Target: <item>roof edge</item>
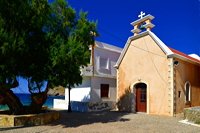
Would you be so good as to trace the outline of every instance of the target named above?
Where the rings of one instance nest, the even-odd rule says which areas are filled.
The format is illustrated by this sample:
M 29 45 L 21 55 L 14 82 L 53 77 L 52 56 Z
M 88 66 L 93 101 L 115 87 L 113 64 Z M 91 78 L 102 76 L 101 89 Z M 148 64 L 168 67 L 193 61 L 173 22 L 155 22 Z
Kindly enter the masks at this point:
M 149 31 L 150 36 L 153 38 L 153 39 L 165 53 L 166 55 L 170 55 L 175 54 L 160 40 L 153 32 Z
M 191 59 L 181 55 L 174 53 L 166 56 L 170 57 L 168 58 L 173 58 L 174 57 L 184 61 L 186 61 L 197 65 L 200 66 L 200 63 Z
M 97 48 L 107 50 L 114 52 L 121 53 L 121 52 L 123 49 L 119 47 L 106 43 L 98 41 L 95 41 L 95 45 L 93 45 Z
M 122 51 L 122 54 L 121 52 L 119 59 L 118 57 L 117 63 L 112 67 L 117 68 L 118 68 L 127 50 L 129 46 L 131 41 L 135 39 L 139 38 L 143 36 L 148 35 L 148 31 L 146 31 L 142 33 L 135 36 L 132 36 L 128 38 L 126 43 Z

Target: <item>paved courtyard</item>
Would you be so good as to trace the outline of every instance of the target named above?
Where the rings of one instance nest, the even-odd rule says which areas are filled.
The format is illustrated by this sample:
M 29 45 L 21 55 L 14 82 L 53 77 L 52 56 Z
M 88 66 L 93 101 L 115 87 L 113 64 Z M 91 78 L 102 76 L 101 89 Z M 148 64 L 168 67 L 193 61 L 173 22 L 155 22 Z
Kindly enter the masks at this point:
M 180 132 L 178 133 L 187 132 L 200 132 L 200 127 L 190 125 L 181 123 L 179 121 L 184 119 L 181 117 L 171 117 L 154 115 L 150 115 L 142 113 L 138 113 L 138 114 L 123 112 L 113 111 L 95 112 L 91 113 L 81 113 L 77 112 L 67 113 L 67 111 L 61 111 L 61 116 L 62 118 L 56 121 L 49 124 L 39 126 L 23 127 L 0 127 L 0 132 L 7 133 L 7 132 L 16 133 L 28 133 L 26 132 L 33 133 L 60 133 L 115 133 L 131 133 L 146 132 L 144 133 L 153 132 L 159 132 L 157 133 L 164 132 Z

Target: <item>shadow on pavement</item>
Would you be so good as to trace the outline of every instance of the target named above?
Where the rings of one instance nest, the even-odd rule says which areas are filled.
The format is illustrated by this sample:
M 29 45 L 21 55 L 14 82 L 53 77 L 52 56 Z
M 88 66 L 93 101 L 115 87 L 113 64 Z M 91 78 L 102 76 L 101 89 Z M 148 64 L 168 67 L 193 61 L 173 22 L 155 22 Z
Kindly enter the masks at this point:
M 58 120 L 54 122 L 50 123 L 50 125 L 61 125 L 65 127 L 77 127 L 82 125 L 86 125 L 96 123 L 106 123 L 120 121 L 129 121 L 129 119 L 126 119 L 122 118 L 124 115 L 129 114 L 131 114 L 126 112 L 110 111 L 92 112 L 88 112 L 84 113 L 80 112 L 73 112 L 69 113 L 66 111 L 61 111 L 61 118 Z
M 70 127 L 73 128 L 78 127 L 83 125 L 87 125 L 95 123 L 107 123 L 120 121 L 123 122 L 131 120 L 129 119 L 122 118 L 124 115 L 131 114 L 127 112 L 114 111 L 110 111 L 92 112 L 74 112 L 68 113 L 67 110 L 60 110 L 61 114 L 61 118 L 60 119 L 50 123 L 46 124 L 46 126 L 51 126 L 53 127 L 51 128 L 45 129 L 42 131 L 41 132 L 54 128 L 59 125 L 63 127 L 61 128 L 66 128 Z M 6 131 L 23 128 L 27 128 L 27 131 L 29 127 L 40 127 L 38 126 L 23 126 L 21 127 L 2 127 L 0 128 L 0 132 Z M 45 126 L 45 125 L 39 125 L 41 126 Z

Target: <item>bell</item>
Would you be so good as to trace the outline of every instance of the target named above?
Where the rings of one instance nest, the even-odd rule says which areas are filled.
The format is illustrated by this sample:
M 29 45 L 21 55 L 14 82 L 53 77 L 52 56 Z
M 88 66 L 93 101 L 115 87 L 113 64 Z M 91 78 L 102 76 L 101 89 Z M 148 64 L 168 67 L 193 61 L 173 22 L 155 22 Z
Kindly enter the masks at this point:
M 144 30 L 145 28 L 142 23 L 139 28 L 140 30 Z

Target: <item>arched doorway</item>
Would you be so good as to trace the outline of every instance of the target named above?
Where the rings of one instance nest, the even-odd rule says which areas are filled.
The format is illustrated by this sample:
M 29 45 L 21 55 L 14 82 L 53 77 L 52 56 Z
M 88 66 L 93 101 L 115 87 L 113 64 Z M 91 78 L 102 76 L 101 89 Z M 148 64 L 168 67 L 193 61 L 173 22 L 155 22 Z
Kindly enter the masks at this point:
M 135 86 L 136 90 L 136 112 L 147 112 L 147 92 L 146 94 L 147 90 L 147 85 L 144 83 L 139 83 Z

